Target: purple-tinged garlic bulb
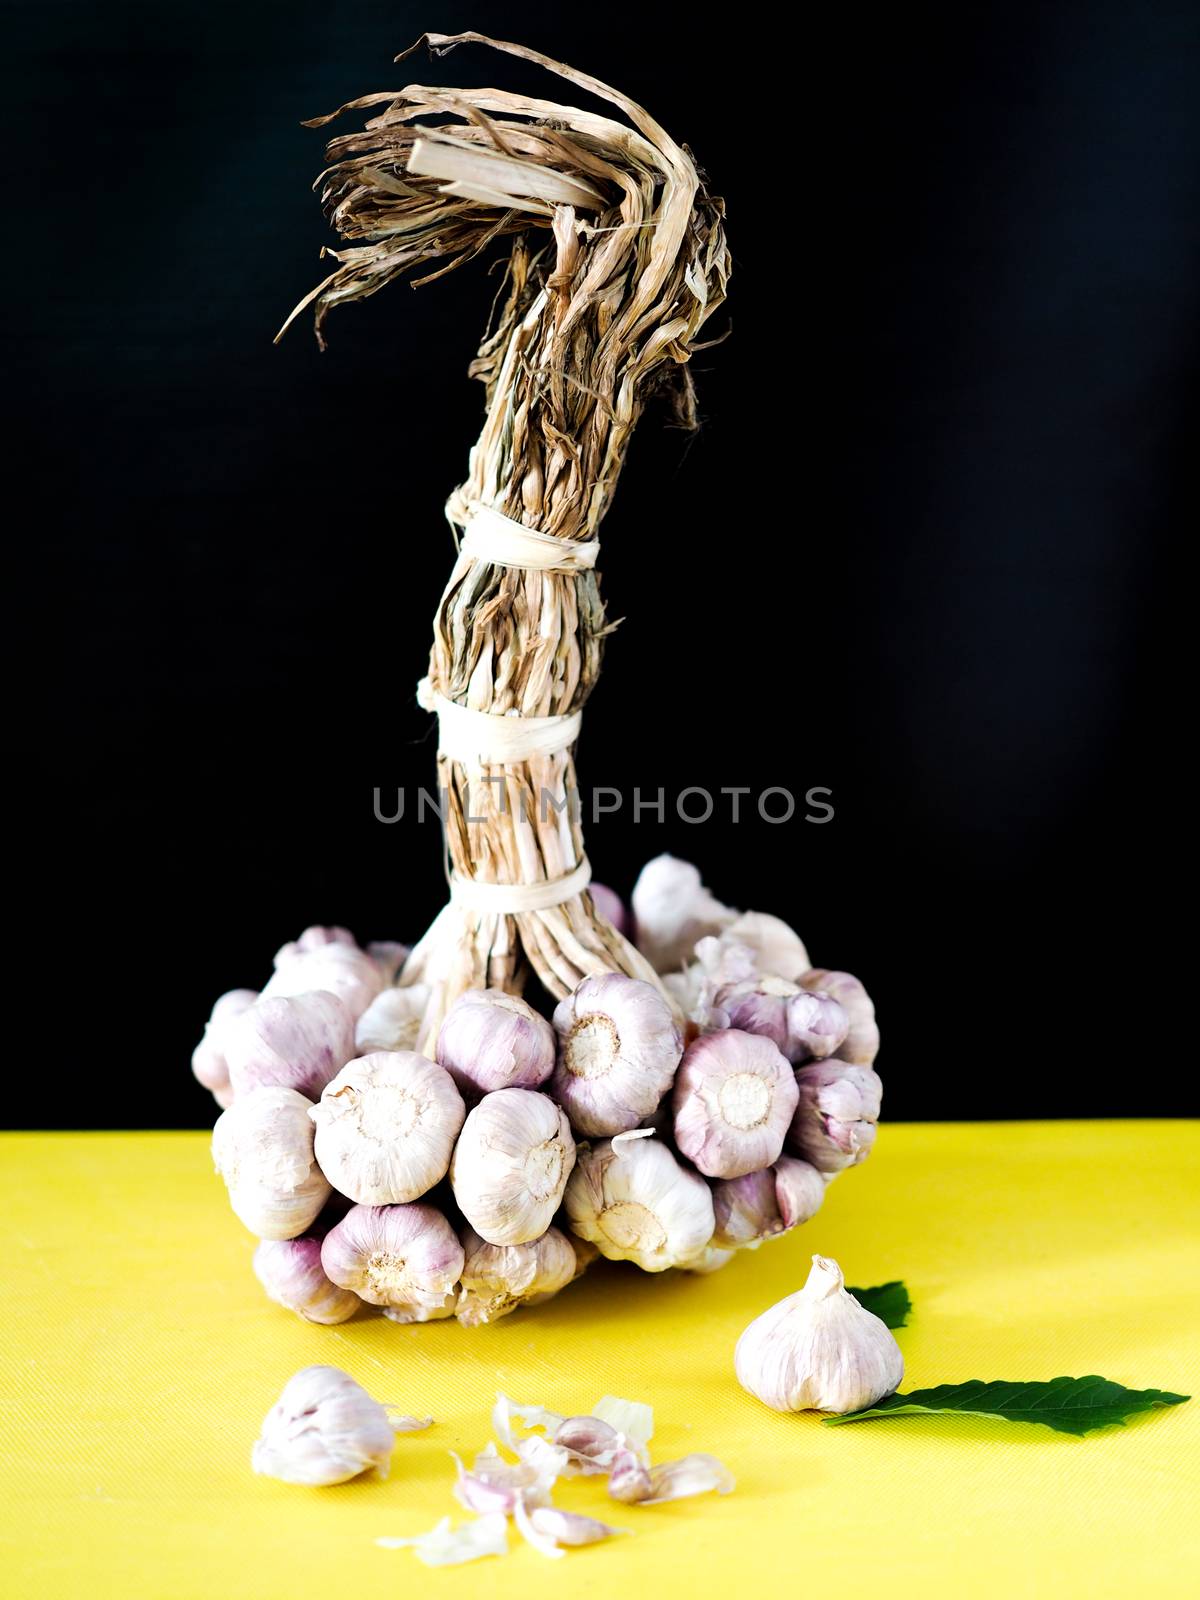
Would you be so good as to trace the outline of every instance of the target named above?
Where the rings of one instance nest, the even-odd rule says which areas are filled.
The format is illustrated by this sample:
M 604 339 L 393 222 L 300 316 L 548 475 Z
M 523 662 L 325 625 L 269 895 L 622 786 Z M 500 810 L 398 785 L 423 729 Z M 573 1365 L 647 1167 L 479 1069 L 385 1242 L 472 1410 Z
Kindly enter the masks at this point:
M 797 983 L 811 968 L 805 946 L 796 933 L 782 920 L 767 913 L 749 911 L 734 919 L 714 937 L 705 940 L 695 953 L 710 975 L 725 982 L 738 982 L 762 973 Z
M 347 1321 L 363 1305 L 357 1295 L 335 1284 L 327 1277 L 321 1264 L 321 1240 L 309 1236 L 288 1240 L 262 1240 L 257 1248 L 253 1260 L 254 1271 L 270 1299 L 281 1306 L 316 1324 L 333 1325 Z
M 309 1101 L 297 1091 L 284 1087 L 263 1087 L 238 1096 L 234 1104 L 222 1113 L 213 1129 L 212 1150 L 215 1167 L 226 1183 L 232 1208 L 249 1231 L 262 1239 L 289 1240 L 307 1231 L 331 1194 L 331 1187 L 315 1161 Z
M 682 1050 L 682 1038 L 665 998 L 649 983 L 614 972 L 585 979 L 554 1011 L 554 1025 L 559 1041 L 559 1059 L 548 1091 L 566 1111 L 576 1130 L 587 1135 L 611 1135 L 630 1130 L 654 1113 L 671 1084 Z
M 303 1368 L 286 1384 L 275 1406 L 266 1418 L 252 1453 L 253 1471 L 288 1482 L 310 1486 L 325 1486 L 344 1482 L 372 1468 L 386 1478 L 398 1426 L 389 1417 L 387 1411 L 344 1371 L 322 1365 Z M 404 1419 L 411 1426 L 415 1419 Z
M 384 1306 L 396 1321 L 421 1322 L 452 1315 L 464 1261 L 463 1248 L 446 1218 L 432 1206 L 417 1203 L 376 1207 L 357 1205 L 327 1235 L 321 1246 L 322 1268 L 331 1281 L 372 1304 Z
M 866 1159 L 875 1141 L 882 1094 L 882 1082 L 870 1067 L 853 1065 L 836 1058 L 799 1068 L 796 1074 L 798 1102 L 788 1135 L 788 1146 L 819 1171 L 831 1176 Z
M 380 1052 L 351 1060 L 326 1087 L 312 1112 L 317 1160 L 336 1190 L 363 1205 L 378 1206 L 409 1202 L 426 1193 L 445 1176 L 466 1109 L 447 1071 L 415 1052 Z
M 552 1222 L 577 1157 L 568 1117 L 548 1096 L 528 1089 L 506 1088 L 487 1095 L 468 1113 L 453 1153 L 449 1175 L 456 1202 L 473 1229 L 492 1245 L 520 1245 L 540 1238 Z
M 676 1159 L 658 1139 L 626 1137 L 582 1147 L 565 1195 L 565 1207 L 572 1230 L 595 1245 L 608 1260 L 632 1260 L 644 1270 L 654 1272 L 694 1262 L 710 1241 L 714 1227 L 713 1208 L 708 1185 Z
M 799 981 L 806 990 L 822 992 L 832 997 L 842 1006 L 849 1020 L 848 1032 L 837 1052 L 838 1058 L 853 1065 L 872 1066 L 879 1049 L 880 1039 L 874 1005 L 860 980 L 849 973 L 824 969 L 813 969 L 803 975 Z
M 555 1036 L 548 1022 L 522 999 L 495 989 L 464 992 L 453 1004 L 439 1031 L 436 1048 L 437 1062 L 449 1072 L 466 1098 L 477 1099 L 481 1093 L 512 1087 L 534 1089 L 547 1081 L 555 1068 Z
M 622 899 L 611 888 L 594 881 L 588 887 L 596 912 L 624 936 L 628 936 L 630 928 L 630 918 L 629 913 Z
M 772 1164 L 779 1156 L 799 1098 L 794 1073 L 786 1058 L 767 1037 L 731 1029 L 702 1036 L 688 1046 L 676 1077 L 673 1101 L 675 1141 L 680 1151 L 709 1177 L 735 1178 Z
M 230 1080 L 225 1048 L 225 1040 L 228 1030 L 238 1017 L 258 1000 L 258 991 L 238 988 L 221 995 L 214 1004 L 202 1038 L 192 1055 L 192 1070 L 199 1083 L 211 1091 L 219 1106 L 226 1108 L 232 1104 L 234 1093 Z
M 691 962 L 697 940 L 718 933 L 736 920 L 738 914 L 715 899 L 703 884 L 698 868 L 689 863 L 665 854 L 645 864 L 631 894 L 637 946 L 658 972 L 673 972 Z
M 416 1051 L 420 1040 L 422 1022 L 429 998 L 429 986 L 415 983 L 409 986 L 386 988 L 375 998 L 359 1018 L 355 1027 L 356 1054 L 364 1055 L 382 1051 Z
M 541 1303 L 573 1281 L 576 1275 L 577 1257 L 569 1239 L 552 1225 L 539 1239 L 517 1245 L 497 1246 L 489 1243 L 469 1227 L 462 1236 L 464 1263 L 455 1315 L 461 1325 L 474 1326 L 496 1321 L 522 1305 Z
M 355 1052 L 353 1019 L 340 999 L 325 990 L 290 997 L 262 998 L 240 1014 L 223 1034 L 230 1082 L 236 1096 L 258 1087 L 279 1086 L 295 1089 L 313 1101 Z
M 754 1246 L 766 1239 L 775 1237 L 808 1220 L 819 1210 L 825 1196 L 826 1180 L 808 1162 L 782 1155 L 773 1166 L 714 1184 L 712 1193 L 715 1221 L 713 1246 L 722 1251 Z
M 277 955 L 275 971 L 262 992 L 264 997 L 286 997 L 322 990 L 336 994 L 344 1003 L 354 1019 L 358 1019 L 387 983 L 383 968 L 355 944 L 338 937 L 321 944 L 306 943 L 310 935 L 326 932 L 343 936 L 345 930 L 310 930 L 298 941 L 284 946 Z
M 771 976 L 759 976 L 746 981 L 723 985 L 715 994 L 715 1004 L 727 1018 L 726 1026 L 770 1038 L 791 1063 L 833 1055 L 844 1038 L 849 1025 L 849 1018 L 838 1002 L 826 993 L 806 991 L 788 980 Z

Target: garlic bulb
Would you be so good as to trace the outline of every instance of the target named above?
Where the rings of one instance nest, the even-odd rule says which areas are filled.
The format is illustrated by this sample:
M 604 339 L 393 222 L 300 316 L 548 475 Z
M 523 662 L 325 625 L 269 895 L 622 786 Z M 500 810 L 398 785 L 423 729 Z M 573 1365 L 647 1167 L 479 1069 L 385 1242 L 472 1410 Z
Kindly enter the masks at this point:
M 355 1206 L 327 1235 L 321 1246 L 321 1266 L 331 1281 L 372 1304 L 383 1306 L 401 1313 L 395 1320 L 424 1321 L 452 1314 L 464 1259 L 463 1249 L 446 1218 L 431 1206 L 417 1203 L 379 1207 Z
M 332 1283 L 321 1266 L 321 1241 L 312 1237 L 302 1237 L 290 1240 L 264 1240 L 258 1245 L 253 1260 L 254 1270 L 270 1299 L 314 1324 L 332 1325 L 347 1321 L 363 1304 L 356 1295 Z
M 350 1061 L 326 1087 L 311 1114 L 316 1129 L 315 1148 L 320 1167 L 339 1192 L 364 1205 L 385 1205 L 416 1200 L 444 1177 L 466 1110 L 448 1072 L 416 1052 L 379 1052 Z
M 336 993 L 356 1020 L 386 985 L 385 970 L 363 950 L 339 937 L 322 944 L 305 943 L 310 935 L 327 932 L 348 937 L 343 929 L 307 931 L 300 940 L 283 947 L 276 957 L 275 971 L 262 992 L 264 997 L 286 997 L 321 990 Z
M 655 1272 L 695 1260 L 710 1242 L 714 1226 L 713 1206 L 708 1186 L 694 1173 L 684 1168 L 666 1146 L 653 1139 L 623 1139 L 580 1148 L 577 1164 L 565 1191 L 565 1207 L 572 1230 L 591 1242 L 610 1260 L 632 1260 L 645 1270 Z
M 392 985 L 411 952 L 410 947 L 397 941 L 373 941 L 367 945 L 366 952 L 379 968 L 387 985 Z
M 740 1384 L 763 1402 L 779 1411 L 820 1410 L 842 1414 L 868 1407 L 897 1389 L 905 1373 L 902 1355 L 888 1327 L 846 1292 L 841 1270 L 836 1262 L 816 1255 L 805 1288 L 789 1296 L 752 1322 L 738 1341 L 733 1362 Z
M 258 1087 L 276 1085 L 295 1089 L 315 1101 L 324 1087 L 355 1053 L 353 1020 L 343 1003 L 332 993 L 321 991 L 290 997 L 262 998 L 239 1015 L 223 1033 L 230 1081 L 236 1096 Z
M 258 1000 L 258 991 L 238 988 L 221 995 L 214 1004 L 202 1038 L 192 1055 L 192 1070 L 198 1081 L 212 1092 L 219 1105 L 224 1109 L 232 1103 L 233 1094 L 225 1051 L 225 1037 L 229 1028 L 240 1015 Z
M 732 1250 L 753 1245 L 779 1235 L 808 1220 L 819 1210 L 825 1195 L 826 1181 L 817 1170 L 806 1162 L 782 1155 L 772 1167 L 714 1184 L 712 1193 L 715 1222 L 713 1246 L 721 1250 Z
M 767 975 L 719 987 L 713 1002 L 725 1015 L 725 1026 L 768 1037 L 792 1063 L 833 1055 L 845 1037 L 849 1024 L 848 1016 L 837 1001 L 825 993 L 806 991 L 788 980 Z
M 355 1028 L 356 1054 L 364 1055 L 382 1051 L 415 1051 L 420 1041 L 421 1027 L 429 996 L 429 987 L 420 983 L 404 987 L 385 988 L 370 1004 L 359 1018 Z
M 568 1238 L 552 1225 L 538 1240 L 518 1245 L 492 1246 L 469 1227 L 462 1236 L 464 1255 L 460 1292 L 455 1313 L 460 1325 L 474 1326 L 494 1321 L 525 1304 L 535 1304 L 547 1299 L 571 1282 L 577 1274 L 577 1257 Z
M 464 992 L 451 1007 L 437 1036 L 436 1061 L 449 1072 L 466 1098 L 477 1099 L 480 1093 L 511 1087 L 534 1089 L 550 1078 L 555 1062 L 555 1036 L 549 1024 L 523 1000 L 498 990 Z
M 799 1098 L 794 1072 L 786 1058 L 767 1037 L 732 1029 L 701 1036 L 686 1048 L 676 1079 L 673 1100 L 675 1141 L 681 1152 L 709 1177 L 734 1178 L 769 1165 L 779 1157 Z
M 801 1068 L 796 1074 L 798 1101 L 788 1135 L 788 1146 L 821 1172 L 832 1175 L 866 1159 L 875 1141 L 883 1085 L 871 1067 L 856 1066 L 834 1058 Z
M 585 979 L 554 1011 L 554 1026 L 559 1038 L 559 1061 L 548 1088 L 579 1132 L 590 1135 L 615 1134 L 629 1130 L 654 1113 L 671 1083 L 680 1058 L 683 1041 L 665 998 L 650 984 L 615 972 Z
M 628 937 L 630 925 L 629 913 L 623 901 L 612 889 L 594 880 L 588 890 L 596 911 L 620 933 Z
M 475 1232 L 492 1245 L 518 1245 L 540 1238 L 553 1220 L 576 1159 L 574 1139 L 566 1115 L 546 1095 L 520 1088 L 506 1088 L 487 1095 L 466 1117 L 450 1164 L 450 1178 L 456 1202 Z
M 233 1211 L 251 1232 L 264 1239 L 290 1239 L 302 1233 L 313 1223 L 332 1191 L 315 1160 L 309 1100 L 291 1088 L 265 1086 L 238 1097 L 233 1105 L 222 1113 L 213 1128 L 212 1147 L 215 1168 L 225 1181 Z
M 291 1378 L 265 1420 L 252 1452 L 253 1471 L 291 1483 L 320 1487 L 343 1482 L 373 1468 L 386 1478 L 396 1433 L 384 1407 L 347 1374 L 333 1367 L 318 1365 L 304 1368 Z
M 689 863 L 665 854 L 650 861 L 641 871 L 632 893 L 632 908 L 635 921 L 637 946 L 659 973 L 679 969 L 691 960 L 697 940 L 717 933 L 735 921 L 738 914 L 715 899 L 703 884 L 698 868 Z
M 357 940 L 348 929 L 338 926 L 324 926 L 314 925 L 304 930 L 298 938 L 283 945 L 276 954 L 273 963 L 276 967 L 295 956 L 323 949 L 330 944 L 340 944 L 352 949 L 358 949 Z
M 849 973 L 824 969 L 813 969 L 802 976 L 799 981 L 805 990 L 820 991 L 836 999 L 846 1013 L 849 1020 L 848 1033 L 836 1053 L 840 1059 L 855 1065 L 871 1066 L 879 1050 L 880 1036 L 875 1017 L 875 1007 L 862 983 Z

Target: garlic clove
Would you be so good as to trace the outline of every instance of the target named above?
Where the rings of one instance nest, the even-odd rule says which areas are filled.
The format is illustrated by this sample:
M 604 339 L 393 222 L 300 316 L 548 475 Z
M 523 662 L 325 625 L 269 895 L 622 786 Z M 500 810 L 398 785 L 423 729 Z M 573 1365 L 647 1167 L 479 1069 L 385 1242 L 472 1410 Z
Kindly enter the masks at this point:
M 715 1221 L 709 1187 L 694 1172 L 685 1169 L 666 1146 L 652 1138 L 632 1141 L 616 1147 L 608 1140 L 581 1149 L 565 1194 L 565 1207 L 572 1230 L 596 1245 L 609 1260 L 631 1259 L 648 1272 L 685 1264 L 700 1254 L 711 1238 Z
M 665 998 L 650 984 L 615 972 L 585 979 L 554 1011 L 554 1027 L 559 1039 L 559 1060 L 548 1088 L 579 1132 L 590 1135 L 614 1134 L 630 1130 L 654 1113 L 670 1086 L 681 1055 L 682 1038 Z
M 879 1050 L 880 1036 L 875 1016 L 875 1007 L 862 983 L 850 973 L 825 969 L 813 969 L 798 980 L 804 989 L 823 992 L 836 1000 L 847 1014 L 849 1025 L 846 1036 L 836 1051 L 838 1058 L 853 1065 L 871 1066 Z
M 327 1084 L 312 1114 L 317 1161 L 337 1191 L 362 1204 L 375 1206 L 410 1202 L 425 1194 L 445 1176 L 465 1113 L 464 1103 L 447 1072 L 416 1052 L 377 1052 L 351 1061 Z
M 866 1159 L 874 1145 L 882 1093 L 882 1082 L 870 1067 L 858 1066 L 833 1058 L 801 1068 L 796 1074 L 798 1101 L 788 1134 L 788 1145 L 820 1172 L 831 1176 Z
M 192 1070 L 198 1081 L 212 1092 L 219 1105 L 226 1109 L 232 1102 L 233 1094 L 225 1051 L 225 1035 L 235 1020 L 258 1000 L 258 991 L 238 988 L 221 995 L 214 1004 L 202 1038 L 192 1055 Z
M 276 1085 L 295 1089 L 311 1100 L 317 1099 L 328 1082 L 355 1053 L 353 1020 L 343 1003 L 332 993 L 321 991 L 290 997 L 262 998 L 239 1015 L 223 1033 L 230 1082 L 236 1097 L 258 1087 Z
M 646 1505 L 662 1503 L 715 1491 L 723 1495 L 732 1492 L 735 1486 L 733 1477 L 718 1459 L 706 1453 L 694 1453 L 675 1461 L 663 1463 L 650 1468 L 650 1491 L 640 1502 Z
M 416 1051 L 420 1042 L 422 1020 L 429 1000 L 429 987 L 420 983 L 403 988 L 393 987 L 383 990 L 370 1004 L 358 1020 L 355 1029 L 355 1053 L 362 1055 L 383 1051 Z
M 345 930 L 307 930 L 300 940 L 283 947 L 276 957 L 276 969 L 262 991 L 264 997 L 288 997 L 321 990 L 338 995 L 356 1021 L 386 985 L 385 973 L 381 966 L 355 944 L 339 938 L 317 945 L 303 943 L 312 934 L 324 932 L 345 934 Z
M 629 937 L 631 923 L 629 912 L 621 898 L 610 888 L 594 880 L 589 886 L 588 890 L 597 913 L 624 937 Z
M 460 1565 L 489 1555 L 503 1555 L 507 1553 L 507 1518 L 502 1511 L 479 1517 L 454 1528 L 448 1515 L 431 1530 L 414 1538 L 377 1538 L 375 1544 L 386 1549 L 411 1548 L 422 1563 L 431 1567 Z
M 617 1453 L 608 1476 L 608 1492 L 611 1498 L 627 1504 L 642 1503 L 652 1491 L 652 1482 L 649 1469 L 634 1451 L 624 1450 Z
M 474 1231 L 492 1245 L 516 1245 L 536 1240 L 544 1234 L 559 1206 L 576 1158 L 575 1145 L 566 1115 L 546 1095 L 520 1088 L 505 1088 L 486 1095 L 466 1117 L 451 1160 L 450 1179 L 456 1202 Z
M 825 1179 L 808 1162 L 782 1155 L 773 1166 L 733 1179 L 723 1180 L 715 1184 L 712 1191 L 715 1221 L 713 1246 L 722 1251 L 746 1247 L 777 1236 L 810 1219 L 823 1203 L 826 1187 Z
M 509 1087 L 536 1088 L 548 1080 L 555 1065 L 555 1035 L 549 1024 L 521 998 L 496 990 L 467 991 L 453 1004 L 439 1031 L 436 1048 L 438 1063 L 450 1073 L 459 1089 L 468 1099 L 478 1099 L 480 1094 Z
M 784 1299 L 751 1323 L 738 1341 L 734 1357 L 735 1371 L 742 1386 L 772 1408 L 782 1411 L 817 1410 L 844 1413 L 867 1407 L 897 1389 L 905 1373 L 902 1354 L 889 1329 L 846 1291 L 840 1266 L 830 1259 L 816 1256 L 804 1288 Z
M 561 1558 L 564 1552 L 559 1545 L 576 1547 L 600 1541 L 627 1531 L 610 1526 L 599 1520 L 580 1513 L 570 1512 L 551 1506 L 535 1506 L 527 1511 L 524 1503 L 519 1501 L 514 1512 L 514 1518 L 524 1538 L 544 1555 L 551 1558 Z
M 315 1159 L 309 1101 L 297 1091 L 283 1087 L 263 1087 L 239 1097 L 217 1120 L 213 1130 L 212 1149 L 215 1168 L 225 1181 L 233 1211 L 250 1231 L 263 1239 L 279 1240 L 295 1238 L 312 1224 L 332 1192 Z
M 785 1056 L 766 1037 L 732 1029 L 701 1036 L 687 1047 L 676 1077 L 673 1100 L 675 1141 L 680 1151 L 709 1177 L 734 1178 L 768 1166 L 779 1157 L 799 1098 L 795 1075 Z
M 321 1252 L 322 1267 L 332 1282 L 357 1294 L 362 1299 L 398 1313 L 392 1320 L 423 1321 L 452 1314 L 464 1259 L 462 1247 L 445 1217 L 431 1206 L 418 1203 L 380 1207 L 356 1206 L 326 1235 Z
M 553 1225 L 536 1241 L 500 1247 L 489 1243 L 468 1227 L 461 1236 L 465 1256 L 455 1316 L 464 1327 L 490 1323 L 526 1304 L 536 1304 L 549 1298 L 575 1279 L 577 1261 L 571 1242 Z
M 385 1409 L 347 1374 L 333 1367 L 317 1365 L 304 1368 L 290 1379 L 263 1424 L 261 1434 L 252 1451 L 253 1471 L 298 1485 L 323 1486 L 344 1482 L 374 1468 L 382 1478 L 387 1476 L 395 1435 Z
M 464 1508 L 483 1514 L 499 1511 L 504 1514 L 512 1514 L 518 1504 L 524 1502 L 539 1504 L 547 1499 L 565 1461 L 561 1452 L 533 1460 L 523 1457 L 515 1463 L 506 1461 L 498 1453 L 493 1443 L 475 1457 L 472 1469 L 468 1472 L 460 1458 L 451 1452 L 456 1465 L 457 1477 L 453 1492 Z
M 321 1265 L 321 1241 L 310 1236 L 287 1240 L 262 1240 L 256 1249 L 253 1264 L 256 1275 L 271 1300 L 311 1322 L 326 1325 L 339 1324 L 348 1320 L 363 1305 L 357 1295 L 334 1284 L 326 1275 Z
M 665 854 L 648 862 L 641 872 L 631 894 L 637 946 L 658 972 L 674 971 L 689 962 L 698 939 L 717 933 L 735 921 L 738 914 L 715 899 L 703 884 L 699 870 L 690 863 Z

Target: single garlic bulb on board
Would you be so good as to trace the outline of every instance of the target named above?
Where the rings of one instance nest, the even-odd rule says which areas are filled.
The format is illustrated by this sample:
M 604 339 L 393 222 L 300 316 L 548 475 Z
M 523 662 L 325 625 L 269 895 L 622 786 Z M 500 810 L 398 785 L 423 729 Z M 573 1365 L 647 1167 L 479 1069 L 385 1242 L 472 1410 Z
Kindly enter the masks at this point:
M 451 1007 L 437 1036 L 436 1059 L 451 1075 L 459 1089 L 468 1099 L 477 1099 L 480 1094 L 509 1087 L 536 1088 L 550 1078 L 555 1062 L 555 1036 L 549 1024 L 524 1000 L 497 990 L 476 990 L 462 994 Z
M 701 1255 L 712 1236 L 714 1225 L 713 1207 L 708 1185 L 694 1173 L 684 1169 L 669 1150 L 655 1138 L 625 1137 L 615 1141 L 603 1140 L 591 1148 L 582 1146 L 564 1198 L 571 1229 L 593 1244 L 610 1260 L 632 1260 L 644 1270 L 654 1272 L 685 1264 Z
M 629 1130 L 653 1114 L 670 1086 L 680 1058 L 683 1042 L 665 998 L 650 984 L 621 974 L 608 973 L 585 979 L 554 1011 L 554 1027 L 559 1039 L 559 1059 L 549 1089 L 579 1132 L 589 1135 L 615 1134 Z
M 243 1012 L 227 1027 L 224 1037 L 229 1079 L 236 1096 L 258 1087 L 276 1085 L 295 1089 L 311 1100 L 317 1099 L 325 1086 L 355 1053 L 353 1020 L 341 1000 L 325 990 L 291 997 L 262 998 Z
M 658 972 L 673 972 L 690 962 L 697 940 L 716 934 L 736 920 L 737 913 L 716 900 L 702 883 L 700 872 L 694 865 L 664 853 L 644 865 L 631 896 L 637 946 Z
M 253 1471 L 293 1484 L 324 1486 L 344 1482 L 372 1468 L 382 1477 L 387 1477 L 396 1433 L 384 1407 L 347 1374 L 330 1366 L 316 1365 L 302 1369 L 290 1379 L 263 1424 L 261 1434 L 252 1449 Z
M 835 1058 L 801 1068 L 796 1074 L 798 1101 L 787 1139 L 788 1146 L 822 1173 L 833 1175 L 866 1159 L 874 1144 L 881 1105 L 882 1082 L 870 1067 L 855 1066 Z
M 712 1192 L 715 1221 L 713 1245 L 720 1250 L 731 1250 L 751 1246 L 781 1234 L 811 1219 L 823 1203 L 827 1182 L 818 1171 L 806 1162 L 782 1155 L 773 1166 L 736 1178 L 715 1183 Z
M 414 1052 L 379 1052 L 350 1061 L 326 1087 L 311 1114 L 316 1129 L 315 1148 L 320 1167 L 339 1192 L 365 1206 L 404 1203 L 421 1197 L 444 1177 L 466 1112 L 462 1099 L 445 1069 Z
M 428 1205 L 416 1203 L 380 1207 L 356 1206 L 326 1235 L 321 1248 L 321 1266 L 331 1281 L 368 1302 L 398 1313 L 392 1320 L 421 1322 L 452 1314 L 464 1259 L 463 1248 L 449 1223 L 439 1211 Z
M 356 1053 L 362 1055 L 383 1051 L 415 1051 L 420 1040 L 421 1027 L 429 996 L 428 985 L 413 984 L 403 988 L 392 987 L 384 990 L 375 998 L 359 1018 L 355 1028 Z
M 836 1051 L 838 1058 L 854 1065 L 871 1066 L 877 1056 L 880 1044 L 880 1033 L 875 1017 L 875 1007 L 862 982 L 849 973 L 824 969 L 812 969 L 799 979 L 801 986 L 807 990 L 822 992 L 834 998 L 847 1014 L 849 1025 L 846 1036 Z
M 253 1260 L 254 1271 L 270 1299 L 308 1321 L 324 1325 L 335 1325 L 346 1321 L 362 1306 L 358 1296 L 336 1285 L 327 1277 L 321 1264 L 321 1241 L 311 1236 L 287 1240 L 262 1240 L 257 1248 Z
M 544 1234 L 559 1206 L 576 1159 L 575 1144 L 566 1115 L 547 1095 L 517 1087 L 489 1093 L 466 1117 L 450 1164 L 450 1179 L 456 1202 L 471 1226 L 484 1240 L 495 1245 L 516 1245 L 534 1240 Z
M 226 1183 L 233 1211 L 248 1229 L 262 1239 L 290 1239 L 304 1232 L 313 1222 L 329 1197 L 332 1188 L 315 1161 L 309 1100 L 293 1089 L 265 1086 L 239 1097 L 217 1120 L 213 1130 L 212 1150 L 215 1167 Z
M 192 1070 L 198 1081 L 211 1091 L 219 1106 L 225 1108 L 232 1104 L 234 1093 L 230 1080 L 225 1050 L 225 1036 L 232 1023 L 259 999 L 257 990 L 239 989 L 222 994 L 214 1004 L 202 1038 L 192 1055 Z
M 709 1177 L 734 1178 L 772 1164 L 779 1156 L 798 1101 L 795 1073 L 786 1058 L 767 1037 L 732 1029 L 701 1036 L 688 1046 L 676 1076 L 673 1101 L 675 1142 L 682 1153 Z
M 539 1239 L 518 1245 L 498 1246 L 490 1244 L 469 1227 L 462 1235 L 464 1262 L 455 1316 L 461 1325 L 474 1326 L 489 1323 L 526 1304 L 536 1304 L 547 1299 L 572 1282 L 577 1275 L 577 1256 L 569 1239 L 552 1225 Z
M 902 1354 L 888 1327 L 845 1291 L 842 1271 L 836 1262 L 816 1255 L 805 1287 L 777 1304 L 750 1324 L 736 1345 L 734 1363 L 739 1383 L 763 1402 L 779 1411 L 821 1410 L 842 1414 L 866 1408 L 897 1389 L 905 1373 Z
M 833 1055 L 846 1035 L 850 1020 L 838 1002 L 828 995 L 804 990 L 787 980 L 770 976 L 762 976 L 718 988 L 714 1004 L 725 1013 L 728 1027 L 768 1037 L 792 1063 Z

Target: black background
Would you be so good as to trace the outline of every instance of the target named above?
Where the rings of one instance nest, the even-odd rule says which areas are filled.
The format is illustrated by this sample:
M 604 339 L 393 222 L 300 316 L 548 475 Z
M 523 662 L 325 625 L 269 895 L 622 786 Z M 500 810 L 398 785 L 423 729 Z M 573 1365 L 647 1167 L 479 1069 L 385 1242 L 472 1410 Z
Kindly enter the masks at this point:
M 19 580 L 9 628 L 11 880 L 35 891 L 11 916 L 27 975 L 8 999 L 31 1044 L 8 1062 L 15 1125 L 194 1125 L 212 1118 L 187 1062 L 215 994 L 265 980 L 274 948 L 312 921 L 341 921 L 365 937 L 417 937 L 444 895 L 436 828 L 375 821 L 371 794 L 432 781 L 430 725 L 413 698 L 451 548 L 441 509 L 481 421 L 481 391 L 465 378 L 494 285 L 479 265 L 416 293 L 403 285 L 332 318 L 324 357 L 303 324 L 273 349 L 271 335 L 318 274 L 326 230 L 310 191 L 324 138 L 298 124 L 356 94 L 415 81 L 559 88 L 480 48 L 389 64 L 423 28 L 477 27 L 531 44 L 621 86 L 690 143 L 726 202 L 735 265 L 729 342 L 696 358 L 704 428 L 688 439 L 646 415 L 605 530 L 605 595 L 621 624 L 586 720 L 580 767 L 584 785 L 832 788 L 837 817 L 829 825 L 608 820 L 588 831 L 597 876 L 627 891 L 642 860 L 664 849 L 696 859 L 723 899 L 780 913 L 801 930 L 817 963 L 856 970 L 879 1001 L 889 1115 L 930 1118 L 1182 1112 L 1192 1073 L 1178 1058 L 1167 913 L 1187 914 L 1170 827 L 1172 778 L 1187 750 L 1186 717 L 1170 695 L 1189 632 L 1166 567 L 1170 535 L 1194 528 L 1200 266 L 1200 30 L 1192 4 L 842 9 L 790 29 L 693 18 L 678 5 L 156 3 L 6 6 L 8 141 L 5 421 L 14 509 L 6 546 Z

